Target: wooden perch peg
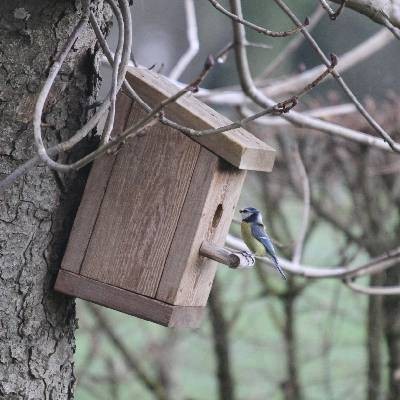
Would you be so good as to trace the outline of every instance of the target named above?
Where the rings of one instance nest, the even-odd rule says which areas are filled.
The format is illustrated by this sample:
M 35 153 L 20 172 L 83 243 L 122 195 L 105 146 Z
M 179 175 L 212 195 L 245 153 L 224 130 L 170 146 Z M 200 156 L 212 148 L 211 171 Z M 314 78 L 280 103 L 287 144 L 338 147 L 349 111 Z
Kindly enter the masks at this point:
M 216 246 L 210 242 L 204 241 L 201 246 L 199 251 L 200 255 L 211 259 L 218 262 L 226 265 L 233 269 L 237 269 L 252 268 L 255 263 L 255 257 L 250 253 L 246 251 L 232 251 L 222 247 Z

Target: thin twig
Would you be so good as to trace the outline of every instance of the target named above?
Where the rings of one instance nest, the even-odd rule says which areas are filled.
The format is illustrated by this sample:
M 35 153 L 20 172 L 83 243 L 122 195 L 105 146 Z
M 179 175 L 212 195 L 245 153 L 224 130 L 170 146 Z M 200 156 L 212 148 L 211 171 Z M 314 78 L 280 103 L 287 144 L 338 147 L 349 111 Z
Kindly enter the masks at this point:
M 161 111 L 169 104 L 176 101 L 182 96 L 188 92 L 197 90 L 198 86 L 205 77 L 208 71 L 212 66 L 212 62 L 208 62 L 200 75 L 191 83 L 171 97 L 166 99 L 153 109 L 142 119 L 121 133 L 113 140 L 101 146 L 83 158 L 72 164 L 68 165 L 68 169 L 76 170 L 81 168 L 108 151 L 124 142 L 127 138 L 135 136 L 143 132 L 155 123 L 157 119 L 161 122 L 190 136 L 200 136 L 221 133 L 234 129 L 242 127 L 247 123 L 267 114 L 276 115 L 280 115 L 287 112 L 297 104 L 297 99 L 291 98 L 279 103 L 274 103 L 269 107 L 259 112 L 237 121 L 219 128 L 212 129 L 198 130 L 183 126 L 167 119 Z M 19 167 L 10 175 L 0 182 L 0 191 L 4 190 L 18 178 L 41 161 L 40 156 L 36 156 Z M 64 142 L 48 149 L 46 154 L 53 156 L 68 149 L 65 144 L 69 142 Z M 93 123 L 93 119 L 89 122 Z
M 336 20 L 337 18 L 341 13 L 345 5 L 347 0 L 341 0 L 341 3 L 335 12 L 326 1 L 327 0 L 319 0 L 320 3 L 323 8 L 328 14 L 330 19 L 332 20 Z
M 229 43 L 216 53 L 215 58 L 218 63 L 221 64 L 225 63 L 229 52 L 234 48 L 234 44 L 233 42 L 229 42 Z M 248 42 L 246 40 L 245 45 L 246 47 L 250 47 L 266 49 L 270 49 L 273 47 L 264 43 L 260 43 Z
M 309 223 L 310 215 L 310 185 L 307 172 L 302 159 L 300 153 L 298 146 L 297 141 L 296 141 L 293 148 L 292 155 L 294 162 L 296 166 L 296 170 L 300 176 L 303 192 L 303 210 L 302 221 L 300 227 L 300 231 L 296 243 L 293 254 L 292 261 L 294 264 L 298 264 L 301 262 L 305 239 Z
M 340 62 L 335 69 L 338 72 L 342 73 L 361 63 L 392 42 L 393 37 L 386 29 L 382 29 L 377 32 L 350 50 L 338 56 Z M 322 64 L 309 69 L 299 74 L 272 81 L 264 82 L 257 81 L 257 86 L 263 94 L 270 97 L 279 96 L 286 96 L 294 93 L 298 91 L 309 82 L 313 80 L 325 70 L 326 66 Z M 223 87 L 217 89 L 199 91 L 198 97 L 212 104 L 233 106 L 242 105 L 249 101 L 244 93 L 235 87 Z M 297 39 L 305 36 L 296 36 Z
M 214 64 L 213 59 L 208 59 L 200 75 L 188 85 L 179 91 L 174 95 L 162 101 L 144 117 L 140 120 L 120 133 L 116 138 L 109 142 L 99 146 L 97 149 L 85 156 L 73 164 L 68 165 L 68 169 L 73 170 L 77 170 L 88 164 L 97 158 L 124 142 L 128 139 L 142 133 L 156 123 L 158 118 L 162 118 L 162 114 L 159 113 L 168 105 L 175 102 L 184 95 L 189 92 L 198 90 L 198 86 L 204 79 Z
M 278 32 L 275 32 L 255 24 L 246 20 L 240 15 L 230 12 L 223 7 L 217 0 L 208 0 L 216 9 L 234 21 L 250 28 L 254 30 L 259 33 L 272 37 L 284 37 L 289 36 L 296 33 L 300 31 L 299 27 L 296 27 L 291 30 Z M 302 26 L 306 26 L 309 24 L 309 20 L 307 17 L 302 25 Z
M 282 116 L 294 125 L 298 127 L 304 127 L 313 129 L 330 134 L 336 135 L 362 143 L 380 148 L 384 150 L 393 150 L 392 146 L 386 143 L 382 140 L 366 134 L 324 121 L 312 118 L 293 111 Z M 245 32 L 243 27 L 240 23 L 233 22 L 233 29 L 235 41 L 235 49 L 236 63 L 241 85 L 243 92 L 257 104 L 264 108 L 274 105 L 274 101 L 263 94 L 255 85 L 252 79 L 249 66 L 245 47 L 243 45 L 245 38 Z M 239 15 L 241 15 L 241 3 L 237 0 L 230 0 L 232 9 Z M 330 61 L 328 65 L 332 65 Z
M 101 138 L 101 143 L 107 143 L 110 138 L 114 123 L 115 113 L 116 98 L 118 90 L 118 75 L 122 54 L 124 39 L 124 23 L 121 11 L 119 9 L 114 0 L 107 0 L 112 9 L 115 16 L 118 22 L 118 41 L 116 51 L 114 55 L 114 61 L 112 67 L 111 86 L 110 103 L 110 107 L 105 124 Z
M 38 97 L 33 120 L 35 141 L 39 156 L 49 167 L 62 172 L 69 171 L 74 169 L 71 165 L 67 165 L 56 162 L 51 159 L 44 146 L 41 133 L 41 117 L 44 105 L 56 76 L 72 45 L 76 38 L 76 35 L 72 34 L 52 67 L 51 67 L 49 75 Z M 97 124 L 104 113 L 110 105 L 110 99 L 111 93 L 109 93 L 106 99 L 101 105 L 96 113 L 89 119 L 85 125 L 81 128 L 69 139 L 55 146 L 55 153 L 66 151 L 70 149 L 86 136 Z M 129 6 L 126 0 L 119 0 L 121 10 L 124 20 L 124 24 L 125 38 L 123 48 L 123 53 L 120 66 L 117 85 L 119 90 L 124 80 L 128 61 L 130 56 L 131 46 L 131 38 L 130 40 L 132 26 L 130 17 Z M 90 17 L 87 13 L 85 20 Z
M 75 33 L 76 28 L 51 68 L 49 75 L 39 94 L 36 104 L 33 122 L 35 141 L 37 148 L 39 157 L 50 167 L 59 171 L 68 171 L 72 170 L 71 166 L 56 162 L 51 159 L 43 144 L 41 129 L 41 118 L 44 105 L 53 83 L 63 62 L 77 37 Z M 54 151 L 57 153 L 69 150 L 81 140 L 88 135 L 91 130 L 95 127 L 104 113 L 110 105 L 110 98 L 111 94 L 109 93 L 106 99 L 95 114 L 87 121 L 85 125 L 81 128 L 70 138 L 64 142 L 57 144 Z M 124 41 L 122 61 L 121 59 L 120 67 L 118 77 L 118 91 L 121 86 L 124 79 L 131 49 L 131 40 L 127 38 Z M 124 27 L 125 33 L 131 34 L 132 23 L 130 19 L 129 6 L 126 6 L 126 0 L 119 0 L 122 5 L 121 10 L 124 17 Z M 89 10 L 88 13 L 81 21 L 83 25 L 89 17 Z
M 272 61 L 257 78 L 256 82 L 263 80 L 269 77 L 283 62 L 287 60 L 290 55 L 298 49 L 304 40 L 304 35 L 296 35 L 288 44 Z M 315 11 L 311 14 L 310 19 L 310 23 L 308 26 L 308 30 L 311 31 L 317 26 L 324 14 L 324 10 L 318 6 Z
M 349 98 L 357 108 L 360 113 L 374 130 L 389 144 L 393 151 L 400 152 L 400 144 L 394 141 L 390 136 L 375 120 L 364 107 L 336 70 L 332 70 L 332 74 L 340 85 Z M 325 65 L 329 66 L 331 63 L 312 36 L 308 32 L 303 26 L 300 21 L 283 0 L 274 0 L 276 3 L 288 16 L 299 28 L 307 40 L 320 57 Z
M 387 18 L 383 20 L 383 23 L 387 28 L 394 36 L 396 39 L 400 40 L 400 30 L 393 25 Z
M 45 149 L 41 133 L 42 111 L 52 85 L 64 61 L 73 45 L 83 30 L 89 18 L 89 4 L 86 0 L 85 10 L 80 20 L 76 26 L 53 63 L 50 69 L 48 77 L 39 94 L 36 104 L 33 121 L 35 138 L 39 157 L 48 164 L 49 161 L 54 162 L 48 156 Z
M 343 115 L 353 114 L 357 111 L 355 107 L 352 103 L 347 103 L 339 105 L 324 107 L 302 111 L 302 115 L 313 117 L 321 119 L 327 119 Z M 274 127 L 290 125 L 290 123 L 284 119 L 280 118 L 272 117 L 263 117 L 256 120 L 257 125 Z M 239 109 L 241 116 L 248 116 L 252 114 L 251 110 L 246 107 L 240 107 Z

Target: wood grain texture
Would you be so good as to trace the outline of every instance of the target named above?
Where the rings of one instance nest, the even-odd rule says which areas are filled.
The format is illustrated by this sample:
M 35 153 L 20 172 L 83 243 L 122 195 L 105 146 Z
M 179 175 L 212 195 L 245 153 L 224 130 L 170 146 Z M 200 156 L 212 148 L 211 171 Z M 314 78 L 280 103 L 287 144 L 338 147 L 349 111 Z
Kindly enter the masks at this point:
M 115 155 L 105 155 L 94 162 L 86 184 L 84 193 L 79 206 L 66 250 L 62 262 L 62 268 L 74 272 L 79 272 L 81 267 L 94 225 L 104 196 L 115 159 Z M 117 97 L 115 122 L 112 135 L 118 134 L 125 128 L 128 118 L 132 103 L 131 99 L 125 95 L 121 94 Z
M 64 270 L 60 270 L 55 286 L 55 290 L 65 294 L 93 302 L 97 304 L 151 321 L 168 327 L 185 328 L 197 328 L 202 321 L 205 309 L 204 307 L 187 307 L 175 306 L 144 296 L 84 277 Z
M 234 269 L 241 269 L 250 268 L 254 267 L 256 259 L 251 253 L 242 251 L 233 251 L 223 247 L 214 245 L 215 244 L 205 241 L 203 241 L 199 250 L 200 255 L 211 259 L 227 266 Z
M 276 151 L 243 128 L 241 128 L 218 134 L 193 137 L 193 139 L 214 153 L 240 169 L 264 171 L 272 171 Z M 212 128 L 216 128 L 230 124 L 232 122 L 194 97 L 193 93 L 187 93 L 175 103 L 169 105 L 166 109 L 166 115 L 175 122 L 198 130 Z M 129 67 L 127 78 L 139 95 L 149 104 L 153 106 L 180 90 L 163 76 L 146 69 Z
M 146 131 L 145 135 L 132 138 L 119 151 L 108 186 L 91 239 L 81 271 L 82 275 L 151 297 L 155 295 L 188 189 L 201 146 L 184 135 L 160 124 L 156 124 Z M 137 121 L 144 113 L 133 105 L 129 121 Z
M 214 277 L 216 268 L 216 262 L 199 255 L 199 250 L 202 242 L 206 240 L 216 245 L 223 246 L 233 215 L 234 209 L 237 203 L 246 172 L 239 170 L 213 154 L 206 149 L 202 148 L 187 196 L 182 211 L 165 266 L 163 275 L 157 291 L 157 299 L 173 304 L 196 306 L 204 306 L 207 301 Z M 222 205 L 222 213 L 217 211 L 219 205 Z

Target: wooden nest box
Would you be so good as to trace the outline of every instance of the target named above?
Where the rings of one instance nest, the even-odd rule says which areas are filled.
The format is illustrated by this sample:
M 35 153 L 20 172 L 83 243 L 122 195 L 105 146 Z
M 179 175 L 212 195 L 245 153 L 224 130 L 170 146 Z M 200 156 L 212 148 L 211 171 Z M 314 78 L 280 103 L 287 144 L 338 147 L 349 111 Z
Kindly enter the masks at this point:
M 170 327 L 198 327 L 205 308 L 216 270 L 216 262 L 198 253 L 204 241 L 223 247 L 247 170 L 271 171 L 274 160 L 274 150 L 242 128 L 223 133 L 191 138 L 158 122 L 148 129 L 145 134 L 131 138 L 118 152 L 104 156 L 94 162 L 73 227 L 55 286 L 57 291 Z M 198 130 L 223 126 L 231 122 L 188 93 L 165 109 L 166 116 L 176 122 Z M 163 77 L 148 70 L 131 68 L 128 74 L 129 83 L 149 105 L 153 106 L 177 92 L 178 88 Z M 145 112 L 128 97 L 120 93 L 117 103 L 117 111 L 114 135 L 144 116 Z

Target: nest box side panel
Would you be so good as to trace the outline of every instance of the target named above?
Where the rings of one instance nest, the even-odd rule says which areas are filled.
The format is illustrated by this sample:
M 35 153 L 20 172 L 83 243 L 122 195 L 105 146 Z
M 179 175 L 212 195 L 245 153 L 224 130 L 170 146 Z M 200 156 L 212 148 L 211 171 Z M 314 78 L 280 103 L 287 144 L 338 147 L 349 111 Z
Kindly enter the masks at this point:
M 148 129 L 144 135 L 133 137 L 118 152 L 107 188 L 83 263 L 81 274 L 89 278 L 154 298 L 187 193 L 201 146 L 177 131 L 157 123 Z M 143 117 L 144 113 L 137 105 L 133 105 L 128 125 Z
M 185 202 L 168 256 L 156 298 L 171 304 L 190 306 L 202 306 L 206 305 L 214 277 L 217 263 L 209 259 L 199 256 L 199 250 L 202 242 L 206 240 L 218 245 L 224 244 L 245 177 L 246 172 L 238 169 L 210 152 L 206 148 L 202 148 Z
M 98 214 L 104 196 L 115 159 L 115 155 L 108 154 L 98 159 L 94 162 L 86 184 L 84 193 L 79 206 L 70 235 L 68 244 L 62 261 L 61 268 L 73 272 L 79 273 L 85 254 Z M 116 110 L 116 116 L 113 131 L 113 135 L 119 133 L 125 129 L 132 105 L 132 100 L 125 95 L 121 94 L 117 97 Z

